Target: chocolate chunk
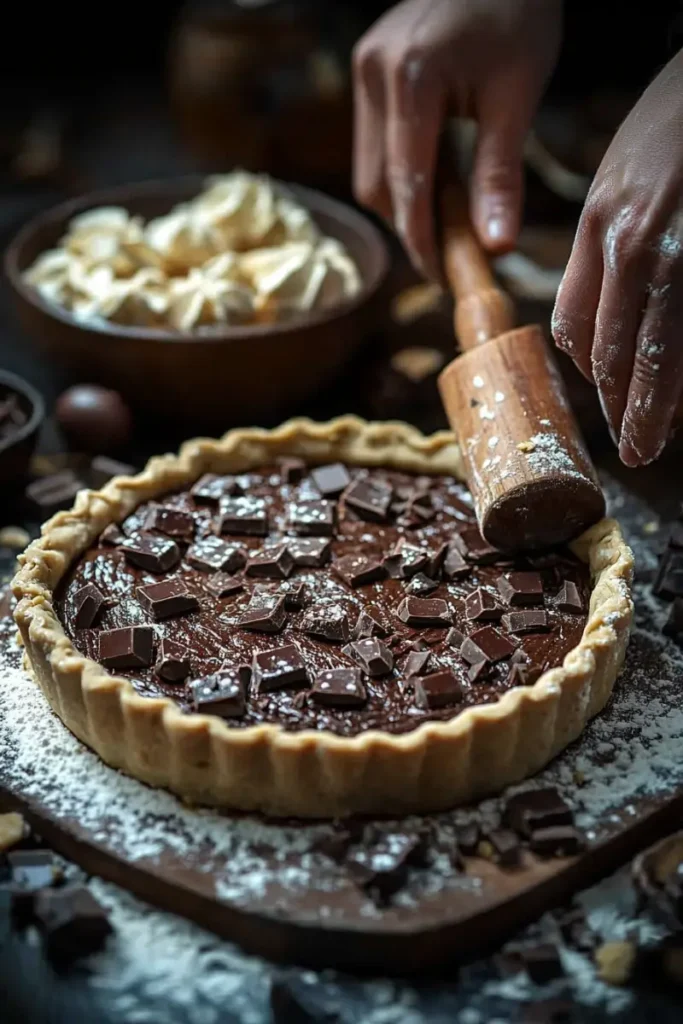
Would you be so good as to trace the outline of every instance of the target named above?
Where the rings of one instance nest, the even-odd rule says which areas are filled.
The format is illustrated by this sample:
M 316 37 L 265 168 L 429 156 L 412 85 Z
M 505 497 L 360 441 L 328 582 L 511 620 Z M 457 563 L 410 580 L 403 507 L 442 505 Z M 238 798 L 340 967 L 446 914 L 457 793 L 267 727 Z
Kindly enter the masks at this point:
M 323 537 L 313 537 L 311 538 L 292 538 L 287 541 L 288 549 L 296 567 L 304 567 L 319 568 L 327 564 L 331 555 L 331 541 Z
M 251 496 L 223 498 L 220 503 L 220 521 L 219 532 L 224 534 L 239 535 L 262 536 L 267 535 L 269 527 L 267 505 L 266 501 L 262 498 Z
M 392 487 L 383 481 L 367 478 L 361 478 L 354 481 L 346 491 L 344 497 L 345 505 L 353 509 L 361 518 L 376 522 L 383 522 L 387 519 L 393 495 Z
M 364 846 L 356 850 L 348 856 L 346 862 L 347 868 L 353 880 L 379 902 L 386 902 L 405 884 L 410 864 L 421 858 L 423 850 L 423 840 L 419 836 L 403 833 L 390 833 L 384 835 L 378 842 L 369 848 Z
M 382 564 L 361 554 L 349 554 L 335 560 L 332 565 L 333 572 L 351 587 L 356 587 L 372 583 L 384 578 L 386 571 Z
M 52 853 L 46 850 L 12 850 L 7 855 L 7 862 L 9 866 L 12 885 L 26 892 L 35 892 L 53 884 L 60 875 Z
M 440 544 L 436 550 L 431 550 L 427 564 L 424 568 L 424 572 L 427 577 L 431 579 L 438 580 L 450 547 L 446 542 Z
M 244 588 L 244 582 L 242 579 L 223 572 L 217 572 L 209 576 L 205 584 L 205 589 L 209 591 L 212 595 L 220 599 L 233 596 L 241 592 Z
M 101 632 L 98 637 L 99 647 L 99 661 L 106 667 L 116 669 L 130 669 L 147 667 L 151 665 L 153 659 L 154 633 L 150 627 L 144 626 L 133 626 L 119 628 Z
M 284 596 L 285 600 L 285 606 L 288 611 L 297 611 L 302 609 L 307 603 L 307 591 L 306 584 L 300 580 L 294 580 L 286 583 L 279 589 L 280 596 Z
M 322 496 L 326 498 L 333 498 L 339 496 L 351 482 L 351 478 L 345 466 L 339 463 L 313 468 L 311 472 L 311 478 L 315 486 Z
M 683 552 L 675 551 L 666 551 L 662 557 L 656 579 L 653 585 L 653 591 L 655 595 L 665 600 L 672 600 L 677 597 L 683 597 Z
M 336 668 L 322 671 L 315 679 L 314 684 L 310 692 L 310 698 L 318 705 L 343 708 L 348 707 L 360 707 L 367 701 L 367 695 L 362 682 L 360 669 L 352 668 Z
M 534 679 L 534 674 L 526 666 L 519 664 L 511 664 L 509 672 L 505 684 L 507 688 L 532 685 L 537 680 L 538 676 Z
M 491 669 L 491 663 L 488 661 L 479 661 L 471 665 L 468 670 L 467 676 L 470 683 L 476 683 L 481 682 L 489 676 Z
M 388 632 L 380 617 L 380 613 L 372 608 L 365 608 L 360 612 L 353 630 L 353 639 L 366 639 L 375 636 L 383 638 L 387 636 Z
M 336 506 L 330 501 L 319 500 L 293 501 L 288 508 L 288 527 L 299 535 L 306 536 L 331 537 L 335 534 L 336 520 Z
M 465 634 L 453 626 L 446 635 L 445 642 L 451 647 L 460 650 L 466 638 Z
M 175 539 L 189 540 L 193 538 L 196 524 L 194 518 L 190 513 L 171 506 L 156 506 L 151 509 L 144 529 L 160 532 Z
M 70 885 L 62 888 L 41 890 L 35 897 L 33 912 L 34 921 L 41 935 L 47 957 L 54 963 L 67 964 L 102 949 L 113 930 L 105 911 L 84 885 Z
M 526 971 L 531 980 L 538 984 L 544 984 L 562 976 L 564 972 L 557 947 L 550 944 L 544 944 L 534 947 L 528 947 L 522 950 L 523 963 Z
M 150 535 L 142 535 L 125 540 L 120 546 L 128 562 L 137 567 L 152 573 L 159 574 L 166 572 L 175 566 L 180 559 L 180 551 L 176 543 L 172 539 Z
M 168 638 L 162 638 L 160 645 L 157 660 L 155 664 L 155 673 L 166 682 L 174 684 L 183 682 L 191 673 L 191 664 L 189 652 L 181 643 Z
M 294 457 L 285 457 L 278 460 L 278 465 L 283 483 L 294 484 L 301 482 L 306 472 L 306 464 L 302 459 Z
M 126 540 L 126 536 L 121 530 L 117 524 L 111 522 L 102 532 L 99 539 L 100 544 L 110 546 L 118 546 Z
M 52 515 L 57 511 L 71 507 L 79 491 L 86 486 L 71 469 L 65 469 L 56 473 L 36 479 L 26 487 L 25 494 L 33 511 L 42 518 L 46 518 Z
M 217 506 L 221 500 L 230 496 L 239 495 L 242 490 L 234 476 L 220 476 L 210 473 L 202 476 L 192 488 L 190 494 L 196 504 Z
M 456 827 L 455 831 L 457 846 L 462 853 L 467 856 L 474 856 L 477 852 L 478 847 L 481 839 L 481 829 L 479 825 L 476 821 L 472 821 L 464 825 Z
M 557 825 L 538 829 L 532 832 L 529 842 L 530 847 L 533 852 L 545 857 L 568 856 L 578 854 L 583 849 L 584 843 L 581 833 L 571 825 Z
M 252 554 L 247 563 L 246 570 L 247 575 L 266 578 L 285 579 L 290 575 L 294 568 L 294 561 L 286 544 L 282 543 L 275 547 L 268 548 Z
M 230 573 L 236 572 L 246 566 L 247 556 L 245 549 L 239 544 L 227 542 L 216 536 L 208 536 L 194 543 L 187 551 L 185 558 L 189 565 L 198 570 L 209 573 L 217 572 Z
M 494 621 L 499 619 L 504 611 L 498 604 L 494 597 L 487 591 L 482 588 L 478 588 L 467 596 L 465 603 L 465 614 L 468 619 L 473 621 L 486 620 Z
M 103 455 L 98 455 L 93 458 L 88 469 L 88 481 L 91 488 L 98 490 L 103 487 L 114 477 L 123 476 L 129 477 L 135 475 L 136 471 L 133 466 Z
M 504 602 L 511 606 L 527 605 L 542 602 L 543 598 L 543 585 L 540 573 L 531 571 L 525 572 L 517 571 L 498 578 L 497 584 L 500 595 Z
M 169 579 L 160 582 L 147 585 L 137 588 L 136 594 L 141 607 L 157 621 L 189 613 L 198 610 L 199 606 L 198 599 L 187 589 L 187 585 L 180 579 Z
M 499 829 L 488 832 L 487 837 L 493 849 L 493 856 L 495 861 L 500 865 L 506 867 L 514 866 L 519 863 L 520 855 L 520 845 L 519 840 L 513 831 L 505 829 Z
M 253 594 L 249 604 L 237 621 L 237 625 L 243 628 L 258 632 L 273 633 L 280 632 L 285 625 L 286 615 L 285 598 L 276 594 L 259 593 Z
M 384 565 L 389 576 L 393 578 L 408 579 L 425 569 L 429 562 L 430 554 L 428 550 L 417 546 L 401 538 L 393 550 L 384 560 Z
M 462 553 L 454 543 L 448 547 L 443 563 L 443 573 L 445 578 L 449 580 L 456 580 L 464 578 L 472 572 L 472 565 L 466 561 Z
M 302 619 L 300 628 L 306 633 L 329 641 L 346 643 L 350 636 L 350 629 L 347 611 L 341 604 L 337 603 L 330 604 L 321 602 L 309 608 Z
M 399 605 L 396 612 L 397 617 L 404 623 L 413 627 L 436 627 L 449 626 L 451 622 L 451 614 L 446 601 L 439 599 L 425 599 L 414 597 L 406 597 Z
M 214 674 L 191 681 L 188 685 L 188 692 L 194 711 L 229 718 L 239 717 L 244 714 L 246 706 L 246 691 L 251 675 L 250 667 L 242 665 L 237 667 L 223 666 Z
M 501 558 L 501 553 L 490 545 L 482 536 L 477 526 L 467 526 L 455 535 L 452 542 L 468 562 L 483 565 L 493 564 Z
M 502 634 L 493 627 L 487 626 L 476 631 L 467 638 L 461 648 L 461 656 L 472 665 L 482 661 L 496 662 L 510 657 L 515 649 L 514 645 Z
M 511 666 L 517 665 L 528 666 L 530 661 L 530 657 L 523 648 L 517 648 L 512 655 L 510 659 Z
M 506 802 L 503 821 L 521 836 L 528 837 L 536 830 L 557 826 L 568 826 L 573 824 L 573 812 L 569 806 L 557 790 L 551 787 L 539 789 L 526 789 L 512 796 Z
M 556 597 L 555 602 L 557 608 L 565 613 L 576 614 L 582 613 L 584 609 L 583 601 L 579 590 L 576 583 L 565 579 Z
M 428 665 L 432 656 L 432 652 L 428 649 L 424 651 L 413 651 L 409 654 L 403 667 L 403 674 L 408 678 L 426 673 Z
M 90 628 L 95 625 L 107 603 L 104 596 L 95 584 L 86 584 L 77 591 L 74 597 L 74 625 L 76 629 L 83 629 Z
M 438 586 L 438 582 L 431 579 L 422 573 L 418 573 L 410 579 L 405 586 L 405 593 L 415 596 L 425 596 L 433 592 Z
M 308 683 L 306 666 L 300 653 L 294 645 L 287 645 L 255 653 L 253 659 L 253 682 L 260 692 L 264 692 L 297 686 Z
M 502 619 L 503 624 L 508 631 L 513 634 L 541 633 L 549 631 L 550 627 L 549 625 L 546 611 L 541 609 L 530 609 L 525 611 L 512 612 L 505 614 Z
M 404 512 L 396 520 L 398 526 L 408 529 L 416 529 L 423 526 L 435 517 L 435 511 L 409 502 Z
M 462 689 L 459 682 L 451 670 L 445 669 L 426 676 L 416 678 L 414 683 L 415 691 L 415 702 L 418 707 L 425 710 L 441 708 L 457 702 L 462 697 Z
M 337 863 L 341 863 L 345 859 L 355 840 L 353 833 L 349 830 L 343 827 L 337 828 L 325 834 L 314 842 L 314 849 Z
M 666 635 L 678 640 L 683 639 L 683 598 L 675 598 L 671 606 L 667 620 L 662 628 L 662 632 Z
M 390 650 L 378 639 L 376 637 L 354 641 L 344 648 L 343 652 L 355 660 L 370 677 L 378 677 L 389 674 L 393 670 L 394 664 L 394 657 Z

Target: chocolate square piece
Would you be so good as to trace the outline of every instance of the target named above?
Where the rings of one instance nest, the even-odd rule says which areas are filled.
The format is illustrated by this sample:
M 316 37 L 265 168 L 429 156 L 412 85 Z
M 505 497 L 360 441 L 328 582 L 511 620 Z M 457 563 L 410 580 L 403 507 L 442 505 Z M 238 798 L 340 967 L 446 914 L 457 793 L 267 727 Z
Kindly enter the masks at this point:
M 300 628 L 306 633 L 329 641 L 346 643 L 349 639 L 350 629 L 347 611 L 341 604 L 320 602 L 310 607 L 303 616 Z
M 575 583 L 565 579 L 557 595 L 555 602 L 557 608 L 561 611 L 572 614 L 578 614 L 583 612 L 583 601 L 579 589 Z
M 683 552 L 670 550 L 663 554 L 656 579 L 653 585 L 653 591 L 655 595 L 665 600 L 672 600 L 677 597 L 683 597 Z
M 183 645 L 169 638 L 162 638 L 160 645 L 157 660 L 155 664 L 155 673 L 166 682 L 173 684 L 182 683 L 191 673 L 191 664 L 189 652 Z
M 442 627 L 451 625 L 452 617 L 446 601 L 439 599 L 426 599 L 414 597 L 406 597 L 399 605 L 396 612 L 398 618 L 407 625 L 414 627 Z
M 42 890 L 35 896 L 33 914 L 35 923 L 41 935 L 47 957 L 53 962 L 64 964 L 71 963 L 81 957 L 92 954 L 102 949 L 113 930 L 105 911 L 86 886 L 80 885 L 70 885 L 62 888 Z
M 467 675 L 468 677 L 468 681 L 472 684 L 482 682 L 489 676 L 491 669 L 491 662 L 487 660 L 483 660 L 474 663 L 469 667 Z
M 77 591 L 74 597 L 74 625 L 76 629 L 83 629 L 90 628 L 95 625 L 107 603 L 104 596 L 95 584 L 86 584 Z
M 333 502 L 322 500 L 304 500 L 290 503 L 288 507 L 288 527 L 300 536 L 315 536 L 330 537 L 334 535 L 336 524 L 336 507 Z
M 142 608 L 157 621 L 189 613 L 198 610 L 199 606 L 198 600 L 188 589 L 186 584 L 181 579 L 170 579 L 137 588 L 136 594 Z
M 506 802 L 504 813 L 504 821 L 520 835 L 524 837 L 539 829 L 573 824 L 573 812 L 569 806 L 557 790 L 551 787 L 539 789 L 526 789 L 512 796 Z
M 287 545 L 296 567 L 304 567 L 319 568 L 327 564 L 331 555 L 331 541 L 324 537 L 317 537 L 305 538 L 288 538 Z
M 458 580 L 467 577 L 472 571 L 472 565 L 466 561 L 462 553 L 454 543 L 448 547 L 443 563 L 443 574 L 446 579 L 451 580 Z
M 438 582 L 430 578 L 423 573 L 418 573 L 405 584 L 405 592 L 410 595 L 417 596 L 425 596 L 433 592 L 438 586 Z
M 278 460 L 278 465 L 283 483 L 292 484 L 299 483 L 303 478 L 306 472 L 306 464 L 302 459 L 294 457 L 285 457 Z
M 662 628 L 662 632 L 666 635 L 678 640 L 683 640 L 683 599 L 677 597 L 673 602 L 670 609 L 668 618 Z
M 102 532 L 99 539 L 100 544 L 108 546 L 118 546 L 126 540 L 126 536 L 117 524 L 111 522 Z
M 265 578 L 280 579 L 286 579 L 294 569 L 294 561 L 286 544 L 282 543 L 275 547 L 264 549 L 251 555 L 248 560 L 246 570 L 247 575 Z
M 502 866 L 507 867 L 514 866 L 519 863 L 520 855 L 520 845 L 518 837 L 512 831 L 505 829 L 497 829 L 488 833 L 487 837 L 493 849 L 493 855 L 496 862 Z
M 187 687 L 194 711 L 229 718 L 242 717 L 246 708 L 246 691 L 251 675 L 249 666 L 223 666 L 216 673 L 190 682 Z
M 333 572 L 351 587 L 356 587 L 372 583 L 385 577 L 386 571 L 383 565 L 375 560 L 360 554 L 350 554 L 335 560 L 332 565 Z
M 244 548 L 239 544 L 228 542 L 216 536 L 208 536 L 194 543 L 187 551 L 185 557 L 189 565 L 198 570 L 209 573 L 218 572 L 233 573 L 245 567 L 247 559 L 247 554 Z
M 285 624 L 286 616 L 285 598 L 276 594 L 261 593 L 253 594 L 249 604 L 237 621 L 237 626 L 254 631 L 269 633 L 276 633 L 281 631 Z
M 377 902 L 384 903 L 403 886 L 406 881 L 410 864 L 422 860 L 424 843 L 421 837 L 413 834 L 396 832 L 384 834 L 379 841 L 372 846 L 361 846 L 347 857 L 346 864 L 349 872 L 354 881 L 368 891 Z
M 504 602 L 511 606 L 527 605 L 541 603 L 543 599 L 543 583 L 539 572 L 530 571 L 526 572 L 512 572 L 499 578 L 497 584 L 500 595 Z
M 234 476 L 220 476 L 210 473 L 202 476 L 192 488 L 190 493 L 196 504 L 204 505 L 217 506 L 223 498 L 240 494 L 241 489 Z
M 536 829 L 531 835 L 529 842 L 530 849 L 541 857 L 551 857 L 572 856 L 578 854 L 584 848 L 585 844 L 583 837 L 577 829 L 570 825 L 561 825 Z
M 367 695 L 362 681 L 360 668 L 337 668 L 322 671 L 316 677 L 309 695 L 313 702 L 319 705 L 343 708 L 352 707 L 359 707 L 366 703 Z
M 432 652 L 428 649 L 424 651 L 413 651 L 407 655 L 406 661 L 403 667 L 403 673 L 407 679 L 414 676 L 426 674 L 430 660 L 432 656 Z
M 269 527 L 267 502 L 262 498 L 251 496 L 223 498 L 220 503 L 220 522 L 219 533 L 234 535 L 267 536 Z
M 351 508 L 363 519 L 376 522 L 383 522 L 387 519 L 393 495 L 392 487 L 383 481 L 368 477 L 355 480 L 346 491 L 344 497 L 345 505 Z
M 546 611 L 541 609 L 530 609 L 522 611 L 511 612 L 504 615 L 502 619 L 503 624 L 510 633 L 520 635 L 530 633 L 540 633 L 549 631 L 550 628 Z
M 159 574 L 166 572 L 175 566 L 180 559 L 180 551 L 176 543 L 169 538 L 147 534 L 143 534 L 134 538 L 129 538 L 120 545 L 127 561 L 137 567 L 152 573 Z
M 501 558 L 501 552 L 491 546 L 482 536 L 477 526 L 467 526 L 453 537 L 453 543 L 460 551 L 468 562 L 482 565 L 493 564 Z
M 503 613 L 503 609 L 498 604 L 496 600 L 489 592 L 482 588 L 478 588 L 467 596 L 465 603 L 465 614 L 468 619 L 473 621 L 486 620 L 494 621 L 500 619 Z
M 509 688 L 532 685 L 538 677 L 534 678 L 534 673 L 527 667 L 519 663 L 517 664 L 511 664 L 509 672 L 506 681 L 506 687 Z
M 56 473 L 39 478 L 28 485 L 25 490 L 25 495 L 33 509 L 42 519 L 50 516 L 60 510 L 68 508 L 72 505 L 79 491 L 87 485 L 70 469 L 65 469 Z
M 302 609 L 307 603 L 308 595 L 306 585 L 302 580 L 291 580 L 284 584 L 280 589 L 279 594 L 285 598 L 285 606 L 288 611 L 297 611 Z
M 208 576 L 205 585 L 205 589 L 218 599 L 235 596 L 244 589 L 244 580 L 224 572 L 217 572 Z
M 429 559 L 427 564 L 424 568 L 424 572 L 427 577 L 435 580 L 439 579 L 444 562 L 449 550 L 449 545 L 446 543 L 440 543 L 436 549 L 430 549 Z
M 101 632 L 98 637 L 99 647 L 99 662 L 106 667 L 116 669 L 130 669 L 147 667 L 151 665 L 153 659 L 154 633 L 150 627 L 144 626 L 129 626 Z
M 14 850 L 7 853 L 7 861 L 10 870 L 12 885 L 26 892 L 33 892 L 52 885 L 58 877 L 59 873 L 52 853 L 47 850 Z
M 180 540 L 192 540 L 195 530 L 195 520 L 191 514 L 175 507 L 158 505 L 151 509 L 144 529 L 155 531 Z
M 366 639 L 375 636 L 384 638 L 388 635 L 388 631 L 380 617 L 380 613 L 374 609 L 370 608 L 366 608 L 361 611 L 355 624 L 353 631 L 353 639 Z
M 286 645 L 265 651 L 255 653 L 253 659 L 253 681 L 260 692 L 276 690 L 307 684 L 308 680 L 306 667 L 300 652 L 292 645 Z
M 461 656 L 472 665 L 482 661 L 497 662 L 511 656 L 515 649 L 514 645 L 501 633 L 493 627 L 487 626 L 476 631 L 465 640 L 461 648 Z
M 370 677 L 379 677 L 389 674 L 394 668 L 394 658 L 392 653 L 378 638 L 371 638 L 354 641 L 344 648 L 343 652 L 355 660 Z
M 351 478 L 346 468 L 340 462 L 311 469 L 311 478 L 315 486 L 322 496 L 326 498 L 333 498 L 339 496 L 351 482 Z
M 94 457 L 91 462 L 88 471 L 88 481 L 90 486 L 94 489 L 98 490 L 105 486 L 110 480 L 117 476 L 130 476 L 135 475 L 136 471 L 132 465 L 124 463 L 106 456 L 99 455 Z
M 425 710 L 441 708 L 457 702 L 462 697 L 462 689 L 459 682 L 451 670 L 446 669 L 423 677 L 416 678 L 414 682 L 415 690 L 415 702 L 418 707 Z
M 383 563 L 387 572 L 392 578 L 409 579 L 427 567 L 430 559 L 430 552 L 426 549 L 410 543 L 402 537 L 393 550 L 385 558 Z
M 447 644 L 451 647 L 460 650 L 466 638 L 465 634 L 453 626 L 448 632 L 445 639 Z
M 464 855 L 469 856 L 474 856 L 477 852 L 478 847 L 481 839 L 481 829 L 479 824 L 475 821 L 471 821 L 464 825 L 457 827 L 455 831 L 457 846 Z

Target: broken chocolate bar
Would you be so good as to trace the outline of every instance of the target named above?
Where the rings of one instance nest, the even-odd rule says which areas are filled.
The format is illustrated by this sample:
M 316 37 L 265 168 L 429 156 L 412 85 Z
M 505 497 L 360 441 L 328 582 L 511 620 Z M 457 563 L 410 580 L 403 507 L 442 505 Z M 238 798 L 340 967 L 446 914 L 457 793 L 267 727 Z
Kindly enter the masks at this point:
M 306 684 L 308 680 L 306 667 L 302 657 L 297 648 L 292 645 L 287 645 L 260 652 L 254 653 L 252 670 L 254 685 L 262 692 L 281 689 Z
M 315 679 L 314 684 L 310 692 L 310 696 L 314 703 L 323 706 L 328 706 L 341 708 L 362 706 L 367 701 L 367 695 L 363 685 L 360 670 L 355 668 L 337 668 L 322 671 Z
M 99 651 L 99 660 L 106 668 L 121 669 L 130 669 L 146 667 L 151 665 L 153 659 L 154 631 L 148 626 L 132 626 L 119 628 L 101 632 L 98 637 Z
M 137 588 L 137 598 L 142 608 L 156 621 L 160 621 L 173 617 L 186 614 L 198 610 L 199 606 L 198 599 L 188 589 L 185 583 L 179 579 L 170 579 Z

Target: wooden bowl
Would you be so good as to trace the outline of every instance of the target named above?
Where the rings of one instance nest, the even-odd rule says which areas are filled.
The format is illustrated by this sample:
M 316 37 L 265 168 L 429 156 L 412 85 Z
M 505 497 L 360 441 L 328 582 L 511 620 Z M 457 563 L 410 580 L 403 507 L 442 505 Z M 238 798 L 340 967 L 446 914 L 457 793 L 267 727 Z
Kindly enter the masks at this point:
M 15 393 L 22 409 L 27 416 L 26 422 L 8 437 L 0 441 L 0 485 L 17 486 L 26 474 L 29 462 L 35 448 L 40 428 L 44 419 L 45 409 L 42 396 L 24 379 L 10 372 L 0 371 L 0 400 L 4 399 L 7 393 Z
M 221 430 L 232 423 L 275 419 L 321 389 L 335 377 L 373 327 L 376 299 L 388 268 L 388 249 L 379 231 L 359 212 L 314 190 L 291 185 L 285 187 L 308 208 L 323 232 L 343 242 L 358 266 L 363 283 L 360 294 L 339 307 L 312 312 L 285 323 L 232 326 L 210 336 L 189 332 L 126 326 L 109 323 L 82 325 L 67 311 L 48 303 L 21 276 L 40 253 L 57 245 L 72 217 L 94 207 L 118 205 L 147 219 L 164 214 L 177 204 L 198 195 L 203 186 L 203 176 L 186 178 L 129 185 L 90 193 L 55 207 L 27 223 L 8 248 L 4 262 L 20 321 L 29 338 L 76 381 L 100 383 L 119 390 L 130 403 L 148 412 Z

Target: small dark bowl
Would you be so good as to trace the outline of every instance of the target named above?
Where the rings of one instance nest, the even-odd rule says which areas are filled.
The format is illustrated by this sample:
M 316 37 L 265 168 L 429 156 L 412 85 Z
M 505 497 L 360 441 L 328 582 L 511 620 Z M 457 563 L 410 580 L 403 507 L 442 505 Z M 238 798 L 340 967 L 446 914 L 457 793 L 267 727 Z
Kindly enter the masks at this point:
M 5 266 L 21 323 L 29 337 L 73 379 L 104 384 L 120 391 L 131 403 L 152 412 L 220 430 L 230 424 L 264 418 L 270 420 L 320 390 L 336 376 L 374 325 L 376 314 L 375 302 L 388 268 L 388 251 L 381 234 L 366 217 L 340 202 L 307 188 L 280 183 L 306 206 L 323 232 L 342 241 L 357 264 L 364 285 L 358 295 L 340 306 L 307 314 L 285 323 L 227 327 L 211 335 L 113 324 L 82 325 L 68 312 L 45 301 L 36 290 L 24 281 L 22 275 L 40 253 L 57 245 L 73 216 L 97 206 L 118 205 L 147 219 L 163 214 L 202 191 L 204 177 L 192 176 L 187 178 L 130 185 L 91 193 L 53 208 L 26 224 L 6 251 Z
M 8 393 L 16 394 L 22 409 L 28 417 L 26 423 L 0 442 L 0 486 L 18 484 L 25 475 L 37 441 L 39 431 L 45 416 L 45 407 L 42 397 L 36 389 L 23 379 L 9 372 L 0 371 L 0 400 L 4 399 Z

